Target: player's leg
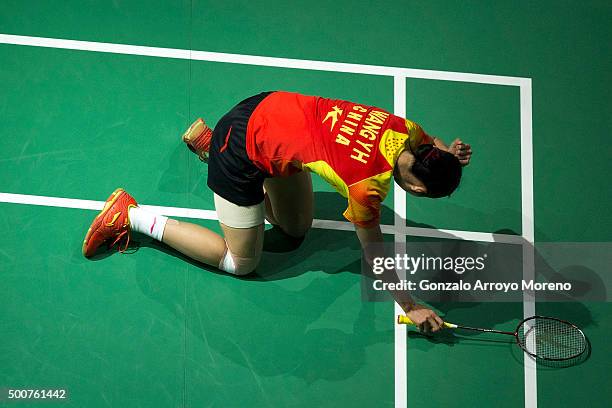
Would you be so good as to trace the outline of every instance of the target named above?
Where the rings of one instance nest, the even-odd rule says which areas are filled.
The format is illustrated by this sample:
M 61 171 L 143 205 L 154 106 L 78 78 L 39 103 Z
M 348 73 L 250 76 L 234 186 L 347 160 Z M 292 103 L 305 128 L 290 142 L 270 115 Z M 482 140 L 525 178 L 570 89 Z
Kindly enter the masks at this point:
M 221 225 L 225 238 L 211 230 L 195 224 L 171 219 L 139 207 L 135 199 L 123 189 L 117 189 L 109 197 L 102 211 L 94 218 L 83 243 L 83 254 L 87 257 L 92 257 L 103 244 L 111 246 L 118 245 L 121 252 L 128 247 L 130 237 L 133 232 L 141 233 L 166 244 L 189 257 L 232 274 L 243 275 L 252 272 L 259 262 L 263 240 L 263 202 L 256 206 L 241 207 L 231 203 L 215 199 Z
M 226 243 L 223 237 L 213 231 L 199 225 L 181 221 L 169 219 L 166 225 L 163 237 L 162 242 L 193 259 L 206 264 L 217 267 L 220 263 L 226 249 Z
M 263 196 L 261 202 L 255 205 L 243 206 L 238 205 L 215 194 L 214 199 L 219 221 L 225 237 L 226 248 L 219 265 L 220 269 L 236 275 L 244 275 L 254 271 L 260 260 L 263 246 L 264 228 L 264 209 Z
M 198 225 L 170 219 L 161 221 L 166 223 L 160 239 L 166 244 L 189 257 L 235 275 L 244 275 L 253 271 L 259 262 L 263 244 L 263 224 L 264 216 L 263 203 L 251 206 L 239 206 L 215 194 L 214 198 L 216 210 L 223 233 L 223 237 L 213 231 Z M 155 225 L 156 221 L 149 219 L 138 231 L 154 237 L 149 232 L 149 226 Z M 136 214 L 132 208 L 130 215 L 144 220 L 147 215 L 142 209 Z M 135 227 L 140 225 L 140 220 L 135 220 Z M 156 229 L 151 226 L 150 230 Z
M 263 241 L 263 225 L 247 228 L 232 228 L 221 223 L 222 230 L 225 238 L 208 229 L 198 225 L 169 219 L 163 237 L 163 242 L 187 256 L 201 262 L 218 268 L 234 275 L 244 275 L 253 271 L 257 265 L 260 259 Z
M 135 232 L 146 235 L 158 241 L 162 241 L 188 256 L 197 260 L 214 266 L 218 266 L 225 251 L 225 242 L 221 236 L 212 231 L 197 225 L 172 219 L 140 207 L 132 196 L 124 190 L 120 188 L 113 192 L 107 200 L 103 209 L 94 219 L 86 235 L 83 245 L 83 254 L 87 257 L 93 256 L 102 245 L 106 244 L 110 247 L 117 245 L 120 251 L 124 251 L 128 246 L 131 235 Z
M 264 203 L 263 186 L 264 174 L 250 160 L 246 151 L 246 128 L 251 114 L 258 104 L 269 93 L 263 93 L 246 99 L 238 104 L 222 117 L 212 131 L 201 119 L 193 123 L 183 136 L 183 141 L 204 161 L 208 162 L 208 175 L 207 184 L 214 193 L 215 206 L 224 237 L 202 227 L 180 222 L 169 225 L 163 239 L 164 243 L 197 260 L 212 265 L 232 274 L 243 275 L 251 272 L 259 261 L 263 244 Z
M 227 226 L 221 223 L 222 230 L 223 230 L 227 247 L 219 266 L 220 269 L 232 274 L 242 276 L 250 273 L 255 270 L 260 261 L 263 247 L 264 227 L 263 223 L 257 226 L 248 228 L 235 228 Z
M 263 183 L 266 175 L 253 164 L 246 151 L 246 132 L 251 114 L 258 105 L 270 92 L 266 92 L 247 98 L 239 103 L 220 119 L 212 132 L 207 159 L 208 165 L 207 185 L 214 193 L 214 203 L 225 238 L 226 250 L 222 256 L 220 269 L 235 274 L 241 275 L 253 272 L 259 261 L 263 245 L 264 207 Z M 191 142 L 197 152 L 197 141 L 190 138 Z
M 219 220 L 225 237 L 198 225 L 172 220 L 167 221 L 162 241 L 182 253 L 198 261 L 217 267 L 229 273 L 242 275 L 251 272 L 259 261 L 263 238 L 263 180 L 265 175 L 251 163 L 246 152 L 246 129 L 250 115 L 257 105 L 268 93 L 264 93 L 244 100 L 223 116 L 212 131 L 201 119 L 193 123 L 183 136 L 183 141 L 203 160 L 208 162 L 208 185 L 215 193 L 214 198 Z M 143 225 L 141 232 L 148 234 L 148 227 L 156 222 L 150 218 Z M 230 199 L 221 198 L 219 194 Z
M 264 183 L 266 194 L 266 216 L 270 222 L 279 226 L 284 232 L 293 237 L 298 238 L 302 238 L 310 228 L 312 224 L 314 212 L 314 201 L 312 183 L 310 173 L 305 170 L 288 177 L 278 178 L 267 178 Z
M 120 243 L 122 249 L 127 248 L 131 231 L 143 233 L 163 242 L 191 258 L 234 274 L 245 274 L 251 272 L 258 263 L 263 242 L 264 202 L 263 182 L 266 175 L 251 162 L 246 151 L 246 130 L 249 118 L 255 108 L 270 92 L 245 99 L 223 116 L 213 131 L 201 120 L 196 121 L 183 136 L 183 141 L 208 164 L 208 185 L 215 193 L 215 205 L 225 237 L 198 225 L 170 219 L 149 212 L 139 207 L 133 197 L 120 188 L 109 197 L 103 210 L 95 219 L 87 233 L 83 245 L 83 255 L 92 256 L 100 245 L 108 243 L 112 246 Z

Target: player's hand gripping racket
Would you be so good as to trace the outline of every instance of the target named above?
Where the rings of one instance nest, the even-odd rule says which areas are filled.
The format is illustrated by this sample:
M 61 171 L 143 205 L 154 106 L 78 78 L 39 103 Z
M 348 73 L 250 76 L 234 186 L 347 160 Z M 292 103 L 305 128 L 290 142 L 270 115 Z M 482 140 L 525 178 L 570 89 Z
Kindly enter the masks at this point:
M 554 361 L 570 360 L 577 357 L 584 353 L 587 348 L 587 341 L 583 332 L 575 325 L 569 322 L 550 317 L 538 316 L 532 316 L 521 321 L 514 332 L 510 332 L 491 329 L 470 327 L 444 322 L 444 327 L 452 329 L 458 329 L 499 334 L 514 336 L 517 344 L 526 352 L 533 357 Z M 404 315 L 399 315 L 397 320 L 398 324 L 416 325 L 411 319 Z

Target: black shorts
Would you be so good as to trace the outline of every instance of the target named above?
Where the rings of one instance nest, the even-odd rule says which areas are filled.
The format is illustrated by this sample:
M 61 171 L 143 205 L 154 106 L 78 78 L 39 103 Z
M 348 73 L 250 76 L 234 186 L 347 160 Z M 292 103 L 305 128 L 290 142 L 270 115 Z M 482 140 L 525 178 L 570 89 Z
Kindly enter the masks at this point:
M 239 206 L 249 206 L 259 204 L 264 200 L 263 183 L 268 174 L 256 167 L 248 157 L 246 149 L 246 132 L 249 119 L 256 107 L 270 92 L 264 92 L 248 98 L 239 103 L 220 119 L 213 131 L 208 162 L 208 177 L 207 184 L 212 191 L 223 198 Z

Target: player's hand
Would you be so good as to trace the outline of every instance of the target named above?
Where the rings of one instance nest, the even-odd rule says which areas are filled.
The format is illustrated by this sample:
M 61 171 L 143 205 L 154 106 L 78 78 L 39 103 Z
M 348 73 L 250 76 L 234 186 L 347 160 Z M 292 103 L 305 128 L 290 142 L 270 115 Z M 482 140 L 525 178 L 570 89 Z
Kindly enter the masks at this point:
M 420 305 L 414 305 L 410 310 L 406 312 L 406 316 L 412 320 L 417 326 L 422 333 L 428 334 L 439 330 L 444 327 L 443 324 L 443 320 L 432 310 L 424 306 Z
M 451 144 L 448 149 L 449 152 L 456 156 L 459 160 L 462 166 L 465 166 L 469 164 L 472 154 L 471 146 L 462 142 L 461 140 L 457 138 Z

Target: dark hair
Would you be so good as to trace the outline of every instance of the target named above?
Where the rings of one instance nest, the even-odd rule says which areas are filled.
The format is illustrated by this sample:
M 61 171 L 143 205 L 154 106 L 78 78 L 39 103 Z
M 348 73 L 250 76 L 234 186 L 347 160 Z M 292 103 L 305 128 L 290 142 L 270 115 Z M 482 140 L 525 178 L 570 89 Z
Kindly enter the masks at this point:
M 415 160 L 410 171 L 427 187 L 427 193 L 424 195 L 431 198 L 439 198 L 451 195 L 459 185 L 462 174 L 462 167 L 459 161 L 453 154 L 439 149 L 431 144 L 421 144 L 413 153 Z

